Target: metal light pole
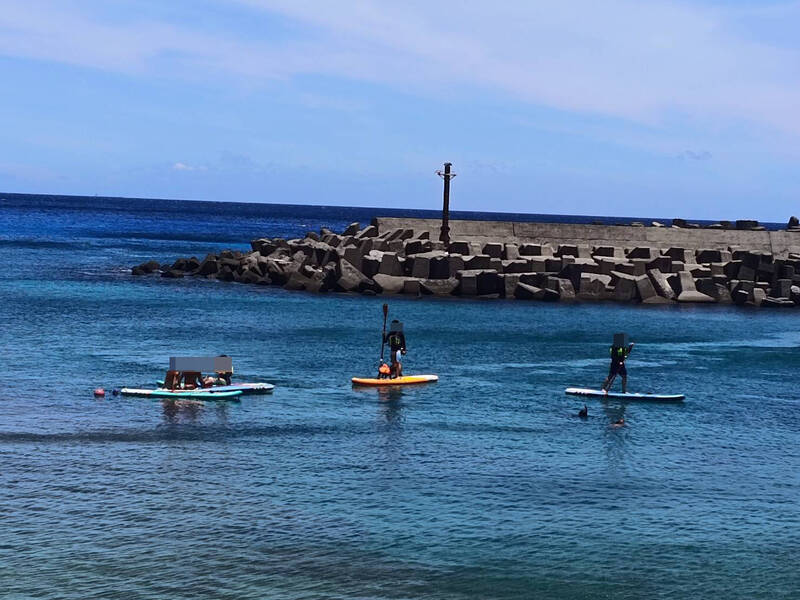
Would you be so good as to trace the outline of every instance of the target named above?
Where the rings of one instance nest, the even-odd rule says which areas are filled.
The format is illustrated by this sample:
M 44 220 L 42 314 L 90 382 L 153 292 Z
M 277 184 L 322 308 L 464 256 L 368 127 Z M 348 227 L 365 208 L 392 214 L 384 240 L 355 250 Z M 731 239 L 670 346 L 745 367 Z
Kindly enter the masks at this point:
M 449 206 L 450 180 L 457 175 L 451 172 L 452 163 L 448 162 L 444 162 L 444 171 L 438 170 L 436 172 L 444 181 L 443 199 L 442 220 L 441 231 L 439 239 L 446 244 L 450 244 L 449 227 Z

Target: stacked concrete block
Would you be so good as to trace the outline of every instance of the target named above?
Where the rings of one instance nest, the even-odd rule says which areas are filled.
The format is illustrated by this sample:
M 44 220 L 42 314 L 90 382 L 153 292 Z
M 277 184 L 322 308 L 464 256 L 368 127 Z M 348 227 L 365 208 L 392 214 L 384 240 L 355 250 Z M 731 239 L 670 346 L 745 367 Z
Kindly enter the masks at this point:
M 404 223 L 378 228 L 379 219 L 363 229 L 355 222 L 339 234 L 325 227 L 297 239 L 259 238 L 252 241 L 249 252 L 225 251 L 199 258 L 182 258 L 163 266 L 153 261 L 132 267 L 132 274 L 139 276 L 156 273 L 166 278 L 193 276 L 249 284 L 283 286 L 287 289 L 319 292 L 336 291 L 367 294 L 400 294 L 541 300 L 610 300 L 651 304 L 675 302 L 731 303 L 768 307 L 800 306 L 800 235 L 797 246 L 785 245 L 779 255 L 741 244 L 726 247 L 698 245 L 697 249 L 680 245 L 642 243 L 592 244 L 574 237 L 555 244 L 543 243 L 533 236 L 517 238 L 517 227 L 512 238 L 467 235 L 448 244 L 431 238 L 431 230 L 418 231 Z M 604 239 L 617 240 L 619 236 L 610 231 Z M 741 231 L 756 231 L 750 225 Z M 728 230 L 722 223 L 717 231 Z
M 502 259 L 504 250 L 504 244 L 497 242 L 484 244 L 482 250 L 482 254 L 490 256 L 491 258 Z
M 732 301 L 730 293 L 728 289 L 725 285 L 715 282 L 713 278 L 698 278 L 695 282 L 697 291 L 710 297 L 720 303 L 729 303 Z
M 505 273 L 500 275 L 499 274 L 501 295 L 506 298 L 513 298 L 515 289 L 521 278 L 521 274 L 517 273 Z
M 378 233 L 377 227 L 371 225 L 360 231 L 353 236 L 360 239 L 377 237 Z
M 683 263 L 690 262 L 694 262 L 695 258 L 695 254 L 694 250 L 678 247 L 671 247 L 663 252 L 663 255 L 670 257 L 674 261 Z
M 577 245 L 571 244 L 560 244 L 555 252 L 555 256 L 559 257 L 568 256 L 579 257 L 579 250 Z
M 651 261 L 658 256 L 658 252 L 656 249 L 649 247 L 635 247 L 630 250 L 627 254 L 627 259 L 643 259 L 647 261 Z
M 408 278 L 402 276 L 398 276 L 381 273 L 377 273 L 373 278 L 376 283 L 382 288 L 384 294 L 398 294 L 403 293 L 405 284 L 408 280 Z
M 672 266 L 672 260 L 669 256 L 665 256 L 661 255 L 649 261 L 646 265 L 647 270 L 657 269 L 663 272 L 671 272 Z
M 519 259 L 514 260 L 506 260 L 502 261 L 503 273 L 509 274 L 510 273 L 524 273 L 531 272 L 531 264 L 529 260 Z
M 530 267 L 530 272 L 539 272 L 543 273 L 547 271 L 547 263 L 548 259 L 544 257 L 540 256 L 535 256 L 528 259 Z
M 464 270 L 466 268 L 463 256 L 459 254 L 455 254 L 451 253 L 448 257 L 449 268 L 451 273 L 455 273 L 460 270 Z
M 559 293 L 552 289 L 538 287 L 519 282 L 515 290 L 514 297 L 520 300 L 530 300 L 549 301 L 551 302 L 559 300 Z
M 360 270 L 362 274 L 369 278 L 373 277 L 379 273 L 382 259 L 382 252 L 380 257 L 373 253 L 377 251 L 372 251 L 367 255 L 362 257 L 361 262 L 361 268 Z
M 474 270 L 489 269 L 491 266 L 491 257 L 487 255 L 480 254 L 476 255 L 472 255 L 464 257 L 464 268 L 467 270 Z
M 415 254 L 419 254 L 432 251 L 433 249 L 433 243 L 429 240 L 411 240 L 405 243 L 405 254 L 408 256 Z
M 560 300 L 565 301 L 574 300 L 576 295 L 575 292 L 575 287 L 570 279 L 559 277 L 547 277 L 547 288 L 557 293 Z
M 617 274 L 618 276 L 614 286 L 614 299 L 623 302 L 631 302 L 639 299 L 638 292 L 637 282 L 640 276 L 621 274 Z M 612 280 L 614 276 L 612 273 Z
M 663 273 L 658 269 L 653 269 L 648 271 L 647 275 L 654 289 L 659 296 L 672 301 L 675 297 L 675 292 L 669 282 L 668 277 L 665 273 Z
M 440 280 L 450 279 L 453 273 L 450 268 L 449 256 L 445 253 L 440 251 L 430 257 L 429 270 L 429 279 Z
M 678 302 L 713 302 L 714 298 L 698 291 L 696 287 L 695 281 L 690 272 L 683 271 L 673 276 L 671 283 L 676 294 L 676 298 Z
M 592 252 L 592 256 L 597 257 L 603 257 L 619 259 L 624 259 L 625 257 L 624 249 L 620 247 L 610 246 L 595 246 Z
M 506 260 L 515 260 L 520 258 L 519 245 L 511 243 L 505 243 L 504 248 L 503 258 Z
M 458 279 L 455 277 L 447 277 L 449 278 L 432 279 L 428 279 L 420 281 L 420 290 L 423 295 L 448 296 L 453 294 L 458 287 L 459 283 Z
M 493 270 L 476 269 L 478 270 L 467 270 L 459 271 L 456 275 L 459 285 L 457 289 L 462 296 L 474 296 L 487 297 L 497 295 L 499 298 L 500 292 L 500 279 L 497 272 Z
M 469 242 L 465 241 L 453 241 L 449 244 L 448 251 L 452 254 L 467 255 L 471 254 Z
M 342 236 L 355 236 L 360 230 L 360 225 L 357 221 L 349 225 L 342 233 Z
M 384 252 L 382 255 L 379 270 L 380 274 L 392 276 L 399 276 L 403 275 L 403 265 L 404 259 L 401 261 L 396 252 Z
M 585 300 L 600 300 L 608 298 L 607 290 L 611 283 L 611 276 L 607 275 L 590 273 L 581 273 L 580 280 L 577 290 L 577 298 Z
M 545 244 L 524 243 L 519 246 L 519 253 L 523 256 L 554 256 L 554 251 L 551 245 Z
M 545 271 L 549 273 L 556 273 L 560 272 L 563 267 L 563 258 L 547 258 L 545 261 Z
M 671 300 L 660 295 L 656 290 L 649 276 L 641 276 L 636 278 L 636 283 L 638 299 L 644 304 L 657 304 L 670 303 Z

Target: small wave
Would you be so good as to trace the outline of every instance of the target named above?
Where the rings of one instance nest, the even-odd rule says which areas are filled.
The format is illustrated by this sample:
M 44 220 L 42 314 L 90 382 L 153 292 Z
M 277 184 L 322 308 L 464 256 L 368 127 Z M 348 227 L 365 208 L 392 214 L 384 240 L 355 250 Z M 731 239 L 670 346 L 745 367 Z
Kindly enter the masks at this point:
M 84 245 L 74 242 L 33 239 L 19 238 L 21 239 L 0 239 L 0 247 L 9 248 L 34 249 L 73 249 Z
M 44 433 L 26 432 L 0 432 L 0 443 L 155 443 L 175 441 L 195 441 L 205 443 L 251 437 L 281 437 L 329 435 L 340 434 L 345 428 L 349 434 L 370 433 L 368 429 L 349 428 L 345 426 L 296 424 L 297 425 L 230 427 L 182 427 L 162 426 L 153 430 L 108 430 L 73 432 Z

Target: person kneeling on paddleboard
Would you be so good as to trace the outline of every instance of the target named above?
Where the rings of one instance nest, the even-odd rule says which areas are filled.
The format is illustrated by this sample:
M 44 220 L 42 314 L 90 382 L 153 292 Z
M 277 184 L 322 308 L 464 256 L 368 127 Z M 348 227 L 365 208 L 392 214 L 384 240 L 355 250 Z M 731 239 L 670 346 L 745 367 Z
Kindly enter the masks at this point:
M 389 343 L 391 363 L 391 378 L 402 377 L 402 356 L 406 354 L 406 341 L 404 336 L 402 323 L 395 319 L 391 322 L 390 331 L 385 336 L 384 343 Z
M 617 334 L 615 337 L 615 342 L 610 349 L 611 361 L 608 375 L 602 387 L 603 391 L 608 392 L 616 376 L 620 375 L 622 379 L 622 392 L 627 394 L 627 372 L 625 364 L 626 359 L 633 349 L 634 343 L 627 344 L 619 343 L 619 337 L 623 334 Z

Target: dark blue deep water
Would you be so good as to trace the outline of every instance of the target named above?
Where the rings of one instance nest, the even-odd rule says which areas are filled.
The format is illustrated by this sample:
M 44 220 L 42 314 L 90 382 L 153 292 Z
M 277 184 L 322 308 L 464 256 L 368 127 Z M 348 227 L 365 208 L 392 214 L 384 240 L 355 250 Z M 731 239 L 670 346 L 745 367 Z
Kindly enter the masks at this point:
M 391 298 L 390 315 L 404 320 L 409 344 L 406 371 L 439 373 L 439 384 L 385 393 L 351 389 L 350 376 L 373 373 L 378 353 L 382 298 L 308 294 L 241 284 L 130 277 L 129 267 L 146 259 L 168 260 L 229 247 L 245 249 L 253 236 L 294 236 L 321 226 L 339 228 L 387 210 L 8 196 L 0 202 L 0 334 L 4 384 L 0 393 L 0 597 L 69 599 L 496 598 L 594 599 L 711 598 L 800 598 L 800 313 L 718 307 L 637 307 Z M 130 398 L 93 399 L 93 387 L 149 386 L 163 374 L 170 354 L 232 354 L 238 378 L 274 382 L 274 396 L 245 397 L 240 403 L 185 405 Z M 638 342 L 629 364 L 631 389 L 687 393 L 685 405 L 590 403 L 588 421 L 574 416 L 583 403 L 562 394 L 566 385 L 599 385 L 605 373 L 610 335 L 624 329 Z M 608 425 L 623 414 L 629 425 L 616 429 Z

